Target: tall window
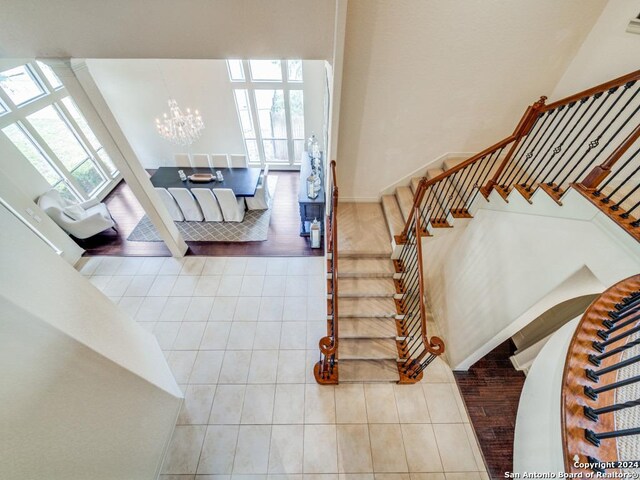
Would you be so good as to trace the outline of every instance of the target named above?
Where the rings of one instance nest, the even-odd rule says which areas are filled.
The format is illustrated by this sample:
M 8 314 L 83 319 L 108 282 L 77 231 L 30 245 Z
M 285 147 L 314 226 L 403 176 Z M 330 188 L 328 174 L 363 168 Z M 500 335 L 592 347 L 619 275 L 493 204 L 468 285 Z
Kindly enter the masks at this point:
M 304 102 L 302 60 L 227 60 L 229 76 L 234 88 L 234 95 L 240 124 L 250 164 L 291 165 L 300 163 L 304 145 L 305 134 L 304 127 Z
M 65 198 L 72 200 L 88 200 L 113 183 L 119 172 L 97 139 L 55 72 L 45 63 L 33 62 L 0 72 L 0 130 L 53 188 L 57 189 Z

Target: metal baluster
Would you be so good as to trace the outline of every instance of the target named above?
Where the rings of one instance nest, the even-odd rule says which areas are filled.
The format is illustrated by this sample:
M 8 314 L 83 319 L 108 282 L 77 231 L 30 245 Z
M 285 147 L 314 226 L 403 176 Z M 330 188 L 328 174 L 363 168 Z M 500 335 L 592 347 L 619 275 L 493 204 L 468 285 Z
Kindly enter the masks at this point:
M 612 180 L 617 177 L 617 175 L 623 171 L 628 165 L 640 152 L 640 147 L 637 151 L 630 156 L 618 170 L 611 175 L 607 179 L 604 183 L 593 192 L 593 195 L 597 197 L 602 194 L 603 189 L 607 187 Z
M 598 416 L 602 414 L 614 412 L 633 407 L 640 406 L 640 399 L 636 399 L 638 400 L 628 401 L 623 403 L 615 404 L 610 405 L 596 409 L 594 409 L 588 406 L 584 406 L 583 410 L 586 417 L 594 421 L 598 421 Z
M 594 341 L 592 345 L 594 349 L 601 353 L 604 352 L 604 348 L 620 340 L 625 338 L 630 335 L 639 331 L 640 331 L 640 324 L 639 326 L 634 327 L 619 335 L 602 342 Z
M 585 369 L 586 376 L 591 380 L 597 383 L 600 376 L 631 365 L 640 361 L 640 355 L 638 355 L 622 361 L 599 370 Z
M 526 152 L 533 140 L 538 134 L 541 129 L 549 118 L 549 116 L 539 112 L 534 125 L 531 131 L 527 136 L 526 140 L 520 142 L 512 158 L 510 167 L 505 169 L 498 182 L 498 183 L 502 188 L 506 188 L 510 178 L 517 168 L 519 162 L 523 159 L 520 154 Z
M 608 384 L 598 388 L 594 388 L 588 385 L 584 387 L 584 392 L 586 396 L 595 401 L 600 393 L 635 383 L 640 382 L 640 376 L 635 376 L 629 378 Z
M 479 183 L 480 184 L 475 186 L 477 187 L 468 205 L 470 207 L 473 203 L 480 190 L 485 183 L 492 170 L 495 165 L 495 163 L 499 158 L 503 151 L 504 147 L 502 147 L 497 154 L 493 160 L 490 159 L 487 163 L 487 165 L 490 165 L 486 173 L 487 177 L 485 177 L 485 171 L 482 172 L 481 179 Z
M 632 428 L 628 429 L 614 431 L 601 433 L 596 433 L 588 429 L 585 430 L 585 438 L 591 443 L 597 447 L 601 446 L 600 445 L 600 440 L 619 437 L 625 436 L 636 435 L 640 435 L 640 428 Z
M 640 345 L 640 339 L 638 339 L 633 341 L 629 342 L 622 346 L 616 348 L 609 351 L 596 356 L 597 355 L 590 354 L 588 358 L 591 363 L 596 366 L 600 366 L 602 360 L 616 354 L 624 352 L 624 351 L 634 347 Z

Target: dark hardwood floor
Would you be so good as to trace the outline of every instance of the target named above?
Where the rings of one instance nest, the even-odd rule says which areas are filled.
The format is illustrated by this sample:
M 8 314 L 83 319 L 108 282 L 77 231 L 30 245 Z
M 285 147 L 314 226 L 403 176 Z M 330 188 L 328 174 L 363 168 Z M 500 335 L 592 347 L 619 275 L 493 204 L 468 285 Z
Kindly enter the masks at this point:
M 525 378 L 522 372 L 515 370 L 509 359 L 515 350 L 513 343 L 509 340 L 499 346 L 475 364 L 466 372 L 453 372 L 468 411 L 487 465 L 489 477 L 493 479 L 503 478 L 506 471 L 513 472 L 513 444 L 517 409 Z
M 278 182 L 272 205 L 272 212 L 267 240 L 260 242 L 187 242 L 189 248 L 188 255 L 216 256 L 310 256 L 323 255 L 323 249 L 311 249 L 307 238 L 299 237 L 299 211 L 297 199 L 299 178 L 299 172 L 276 171 L 272 173 L 278 177 Z M 143 209 L 125 182 L 121 182 L 106 198 L 105 202 L 118 225 L 118 233 L 110 230 L 86 240 L 77 242 L 86 250 L 85 256 L 105 255 L 120 256 L 171 256 L 163 242 L 131 242 L 126 239 L 145 213 Z

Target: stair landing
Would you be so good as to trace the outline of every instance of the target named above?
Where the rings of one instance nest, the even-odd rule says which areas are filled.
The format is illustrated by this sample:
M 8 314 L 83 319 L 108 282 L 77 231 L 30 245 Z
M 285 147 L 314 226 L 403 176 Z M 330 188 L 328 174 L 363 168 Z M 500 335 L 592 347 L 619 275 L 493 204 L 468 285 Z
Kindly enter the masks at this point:
M 340 257 L 389 257 L 391 253 L 391 239 L 387 227 L 381 204 L 377 203 L 347 203 L 339 203 L 338 210 L 338 241 Z

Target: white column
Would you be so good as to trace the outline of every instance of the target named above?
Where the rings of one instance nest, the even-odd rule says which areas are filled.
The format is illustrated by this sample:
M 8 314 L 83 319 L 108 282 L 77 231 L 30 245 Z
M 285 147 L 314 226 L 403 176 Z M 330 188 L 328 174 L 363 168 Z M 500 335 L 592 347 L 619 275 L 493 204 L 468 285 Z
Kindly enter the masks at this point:
M 173 256 L 183 257 L 188 247 L 172 220 L 170 215 L 156 194 L 147 174 L 121 129 L 94 80 L 84 60 L 54 59 L 44 60 L 60 78 L 95 134 L 119 170 Z

